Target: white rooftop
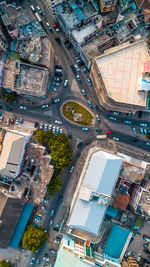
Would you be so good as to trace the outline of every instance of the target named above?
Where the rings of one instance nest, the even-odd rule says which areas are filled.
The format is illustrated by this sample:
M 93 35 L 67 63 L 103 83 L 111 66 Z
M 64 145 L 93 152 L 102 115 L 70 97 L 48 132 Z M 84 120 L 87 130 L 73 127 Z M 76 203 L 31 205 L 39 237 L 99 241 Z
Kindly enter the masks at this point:
M 120 157 L 102 150 L 92 153 L 90 160 L 89 160 L 87 169 L 86 169 L 82 183 L 79 188 L 87 188 L 92 191 L 91 197 L 88 202 L 88 197 L 84 199 L 78 194 L 75 204 L 73 208 L 69 223 L 69 225 L 91 233 L 98 235 L 100 228 L 102 222 L 109 203 L 109 198 L 110 198 L 115 185 L 119 175 L 120 170 L 122 163 L 122 158 Z M 102 201 L 103 194 L 107 201 L 105 206 L 105 201 Z M 99 200 L 97 202 L 97 195 Z M 84 172 L 84 167 L 83 170 Z
M 125 43 L 116 47 L 112 49 L 106 50 L 105 54 L 96 58 L 96 62 L 99 70 L 101 74 L 109 97 L 118 102 L 146 107 L 147 95 L 143 92 L 138 92 L 140 79 L 142 77 L 143 63 L 150 59 L 150 55 L 148 54 L 148 50 L 146 45 L 144 41 L 140 41 L 132 44 Z
M 85 38 L 93 34 L 97 31 L 97 28 L 95 24 L 90 24 L 86 26 L 85 27 L 80 29 L 81 30 L 73 30 L 72 32 L 72 36 L 75 40 L 76 42 L 80 44 L 80 43 L 85 42 Z

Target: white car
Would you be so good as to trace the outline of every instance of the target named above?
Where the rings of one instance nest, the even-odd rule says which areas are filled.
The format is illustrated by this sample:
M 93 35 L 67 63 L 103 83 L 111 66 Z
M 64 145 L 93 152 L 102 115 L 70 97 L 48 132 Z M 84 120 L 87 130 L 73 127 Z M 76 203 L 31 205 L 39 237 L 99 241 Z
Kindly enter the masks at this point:
M 63 132 L 62 128 L 61 130 L 60 128 L 60 134 L 64 133 Z
M 74 66 L 79 73 L 80 70 L 77 65 L 74 65 Z
M 40 123 L 40 129 L 43 129 L 43 123 Z
M 54 133 L 55 133 L 56 127 L 54 125 L 52 130 L 53 132 Z
M 52 129 L 52 125 L 49 125 L 48 128 L 50 131 Z
M 43 109 L 48 108 L 48 104 L 45 104 L 40 107 Z
M 68 80 L 65 80 L 64 83 L 64 87 L 67 87 L 68 83 Z
M 25 110 L 26 110 L 27 107 L 25 106 L 20 106 L 20 109 Z
M 121 140 L 117 137 L 113 137 L 113 140 L 117 141 Z
M 55 120 L 55 124 L 63 125 L 62 124 L 62 122 L 57 120 Z
M 100 118 L 97 114 L 96 117 L 99 122 L 100 120 Z

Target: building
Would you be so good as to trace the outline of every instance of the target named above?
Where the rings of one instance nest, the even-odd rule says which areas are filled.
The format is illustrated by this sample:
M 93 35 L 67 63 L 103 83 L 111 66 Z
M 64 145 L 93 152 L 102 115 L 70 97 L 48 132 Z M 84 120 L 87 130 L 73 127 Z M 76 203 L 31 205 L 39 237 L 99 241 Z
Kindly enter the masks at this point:
M 47 68 L 29 64 L 23 63 L 20 62 L 20 60 L 14 59 L 8 57 L 6 60 L 5 65 L 5 70 L 3 80 L 3 86 L 6 90 L 10 90 L 14 91 L 18 94 L 22 94 L 27 95 L 39 97 L 45 97 L 46 94 L 49 81 L 49 72 Z
M 109 12 L 114 10 L 116 6 L 117 2 L 117 0 L 99 0 L 100 2 L 100 9 L 102 13 L 105 12 Z
M 140 9 L 141 9 L 143 14 L 144 14 L 145 17 L 145 21 L 148 26 L 150 26 L 150 5 L 148 0 L 136 0 L 137 5 L 139 8 Z
M 22 169 L 23 160 L 25 151 L 26 144 L 28 143 L 30 137 L 29 135 L 25 135 L 19 134 L 15 132 L 9 131 L 3 131 L 1 132 L 0 143 L 0 176 L 3 177 L 7 178 L 5 177 L 13 178 L 17 177 L 20 173 Z
M 11 246 L 15 248 L 18 248 L 21 238 L 26 227 L 28 221 L 32 212 L 34 205 L 30 203 L 26 203 L 22 200 L 15 198 L 11 197 L 7 197 L 1 190 L 0 193 L 0 248 L 6 248 L 9 246 Z
M 131 44 L 127 42 L 112 49 L 106 50 L 104 54 L 100 56 L 95 59 L 92 65 L 91 72 L 91 78 L 96 91 L 100 101 L 106 107 L 104 108 L 123 110 L 121 111 L 127 112 L 127 110 L 133 111 L 140 110 L 147 110 L 149 107 L 149 94 L 150 86 L 149 75 L 148 73 L 144 73 L 143 69 L 144 63 L 148 61 L 150 57 L 146 43 L 144 41 L 141 41 Z
M 106 26 L 106 22 L 104 26 L 104 21 L 102 26 L 96 34 L 97 35 L 87 40 L 87 42 L 82 44 L 80 48 L 80 55 L 87 67 L 90 69 L 92 61 L 97 57 L 104 53 L 107 49 L 111 48 L 128 41 L 131 43 L 144 39 L 148 34 L 148 31 L 145 24 L 144 19 L 141 15 L 137 9 L 135 4 L 133 3 L 134 4 L 130 5 L 126 9 L 121 11 L 117 17 L 114 23 L 110 23 Z M 104 20 L 104 16 L 103 19 Z
M 89 238 L 96 239 L 99 234 L 108 205 L 109 205 L 110 199 L 122 165 L 122 158 L 103 150 L 95 149 L 90 149 L 84 166 L 75 192 L 72 202 L 70 210 L 70 216 L 68 222 L 69 227 L 73 228 L 72 233 L 81 237 L 83 232 L 90 236 Z
M 125 253 L 126 250 L 130 242 L 132 236 L 132 232 L 131 231 L 119 226 L 120 225 L 114 224 L 111 231 L 110 235 L 106 243 L 104 248 L 104 252 L 105 256 L 111 259 L 118 259 L 120 263 L 121 262 Z
M 125 267 L 139 267 L 139 265 L 134 257 L 129 256 L 127 259 L 122 261 L 122 265 L 120 266 Z
M 130 199 L 130 195 L 128 194 L 124 194 L 118 193 L 118 194 L 114 202 L 114 208 L 123 210 L 125 211 L 129 203 Z
M 88 23 L 93 21 L 98 17 L 96 8 L 95 7 L 93 3 L 94 2 L 85 2 L 84 5 L 74 3 L 72 0 L 67 1 L 69 2 L 60 3 L 55 6 L 55 12 L 57 20 L 62 29 L 69 38 L 71 38 L 70 37 L 72 30 L 76 29 L 80 29 L 82 26 L 87 24 Z
M 92 244 L 90 244 L 90 242 L 82 242 L 71 237 L 67 236 L 63 236 L 58 253 L 57 254 L 57 258 L 55 263 L 55 267 L 73 267 L 71 266 L 78 267 L 90 267 L 98 265 L 96 266 L 107 267 L 105 266 L 114 267 L 119 267 L 121 266 L 119 262 L 113 261 L 110 259 L 105 258 L 103 255 L 98 253 L 99 252 L 94 251 Z

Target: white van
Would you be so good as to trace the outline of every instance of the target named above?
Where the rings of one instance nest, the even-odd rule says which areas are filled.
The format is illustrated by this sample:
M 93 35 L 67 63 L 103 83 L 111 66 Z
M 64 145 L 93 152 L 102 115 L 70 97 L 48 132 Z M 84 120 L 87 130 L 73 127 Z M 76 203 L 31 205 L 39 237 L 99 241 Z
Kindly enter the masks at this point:
M 30 6 L 30 7 L 33 12 L 35 12 L 35 9 L 33 5 Z

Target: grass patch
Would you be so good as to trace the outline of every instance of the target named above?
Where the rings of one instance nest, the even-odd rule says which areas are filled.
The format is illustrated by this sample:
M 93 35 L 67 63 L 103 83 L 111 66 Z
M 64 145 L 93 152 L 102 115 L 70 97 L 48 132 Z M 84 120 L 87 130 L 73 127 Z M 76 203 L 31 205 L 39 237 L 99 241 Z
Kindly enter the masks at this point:
M 79 104 L 75 102 L 68 102 L 64 104 L 62 108 L 63 115 L 68 119 L 78 124 L 89 126 L 93 123 L 91 122 L 93 118 L 92 114 L 85 108 Z M 82 118 L 81 121 L 75 121 L 74 118 L 73 110 L 74 110 L 74 113 L 77 113 L 82 114 Z M 67 105 L 68 107 L 69 105 L 72 109 L 68 110 L 66 110 Z

